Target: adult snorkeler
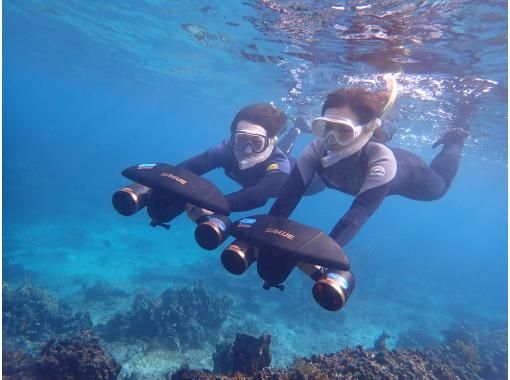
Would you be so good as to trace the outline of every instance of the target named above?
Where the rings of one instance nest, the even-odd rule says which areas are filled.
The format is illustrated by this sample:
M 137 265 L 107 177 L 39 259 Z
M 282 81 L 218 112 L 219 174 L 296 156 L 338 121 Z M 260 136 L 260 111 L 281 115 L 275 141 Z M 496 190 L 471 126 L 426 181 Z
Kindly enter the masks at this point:
M 387 75 L 385 79 L 389 90 L 374 93 L 362 88 L 339 89 L 329 94 L 322 106 L 322 116 L 312 120 L 312 130 L 317 138 L 302 152 L 286 183 L 270 211 L 270 215 L 289 217 L 299 202 L 314 174 L 318 174 L 328 187 L 355 196 L 352 205 L 330 232 L 330 236 L 342 247 L 350 242 L 368 219 L 389 195 L 400 195 L 414 200 L 429 201 L 441 198 L 448 190 L 456 174 L 464 141 L 469 135 L 468 130 L 463 128 L 448 129 L 432 147 L 442 146 L 441 150 L 429 165 L 416 155 L 404 149 L 390 148 L 371 139 L 374 133 L 381 125 L 381 120 L 393 105 L 397 94 L 397 84 L 394 76 Z M 313 291 L 314 298 L 324 308 L 334 311 L 343 307 L 355 285 L 355 279 L 351 271 L 337 271 L 300 262 L 297 266 L 315 280 Z
M 298 135 L 303 132 L 298 121 L 285 137 L 281 149 L 277 144 L 277 137 L 285 128 L 287 121 L 286 114 L 271 104 L 261 103 L 247 106 L 241 109 L 234 118 L 230 127 L 231 134 L 229 138 L 198 155 L 183 162 L 178 165 L 198 175 L 204 174 L 216 168 L 223 168 L 227 176 L 242 186 L 241 190 L 226 195 L 231 211 L 237 212 L 251 210 L 265 205 L 271 197 L 275 197 L 288 177 L 291 167 L 287 156 L 290 152 Z M 196 207 L 188 204 L 187 209 L 188 216 L 196 222 L 201 216 L 211 214 L 210 211 Z

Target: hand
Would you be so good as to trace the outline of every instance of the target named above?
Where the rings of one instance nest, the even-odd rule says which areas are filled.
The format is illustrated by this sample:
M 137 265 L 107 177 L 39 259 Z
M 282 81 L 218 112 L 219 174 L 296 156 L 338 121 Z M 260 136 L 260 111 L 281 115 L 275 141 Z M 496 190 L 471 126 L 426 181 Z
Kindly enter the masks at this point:
M 188 217 L 194 222 L 195 222 L 203 216 L 210 215 L 214 214 L 213 213 L 213 212 L 188 203 L 185 207 L 186 212 Z

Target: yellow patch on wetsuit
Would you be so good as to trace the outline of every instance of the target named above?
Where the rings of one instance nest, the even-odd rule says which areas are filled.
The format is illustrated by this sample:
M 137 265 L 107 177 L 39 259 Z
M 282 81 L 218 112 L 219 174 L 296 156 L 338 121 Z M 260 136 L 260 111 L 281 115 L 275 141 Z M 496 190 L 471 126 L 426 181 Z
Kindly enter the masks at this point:
M 266 171 L 270 171 L 278 169 L 279 167 L 277 163 L 272 163 L 274 164 L 270 164 L 267 168 Z

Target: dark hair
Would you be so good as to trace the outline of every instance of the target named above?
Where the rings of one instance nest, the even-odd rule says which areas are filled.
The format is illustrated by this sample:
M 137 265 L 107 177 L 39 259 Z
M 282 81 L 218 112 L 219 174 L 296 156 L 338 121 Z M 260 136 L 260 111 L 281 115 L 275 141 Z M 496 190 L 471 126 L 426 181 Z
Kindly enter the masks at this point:
M 328 94 L 322 108 L 322 115 L 324 115 L 325 111 L 330 108 L 337 108 L 345 106 L 349 106 L 358 118 L 361 124 L 365 124 L 374 119 L 381 116 L 385 105 L 389 97 L 388 91 L 380 91 L 373 93 L 363 88 L 349 88 L 347 89 L 340 89 Z
M 241 109 L 237 114 L 231 124 L 231 132 L 234 132 L 237 126 L 238 122 L 243 120 L 249 122 L 262 126 L 267 131 L 267 136 L 271 138 L 279 134 L 285 128 L 287 121 L 286 113 L 267 103 L 260 103 L 247 106 Z

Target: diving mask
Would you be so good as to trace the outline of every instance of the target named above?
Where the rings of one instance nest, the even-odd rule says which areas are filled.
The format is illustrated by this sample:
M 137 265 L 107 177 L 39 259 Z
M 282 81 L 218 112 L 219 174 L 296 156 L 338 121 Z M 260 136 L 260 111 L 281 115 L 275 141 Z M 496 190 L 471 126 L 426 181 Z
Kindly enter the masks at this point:
M 264 151 L 267 147 L 269 143 L 269 139 L 263 135 L 251 133 L 241 131 L 237 131 L 232 134 L 231 139 L 234 149 L 247 153 L 260 153 Z
M 323 139 L 332 145 L 335 143 L 342 146 L 351 145 L 361 134 L 365 128 L 369 127 L 371 123 L 368 123 L 364 125 L 355 125 L 352 120 L 344 117 L 331 117 L 325 116 L 314 119 L 312 123 L 312 131 L 316 137 Z
M 263 127 L 244 120 L 241 120 L 238 124 L 236 129 L 232 135 L 231 140 L 231 144 L 240 169 L 243 170 L 250 168 L 266 160 L 271 154 L 276 142 L 276 137 L 271 138 L 267 137 L 267 132 Z

